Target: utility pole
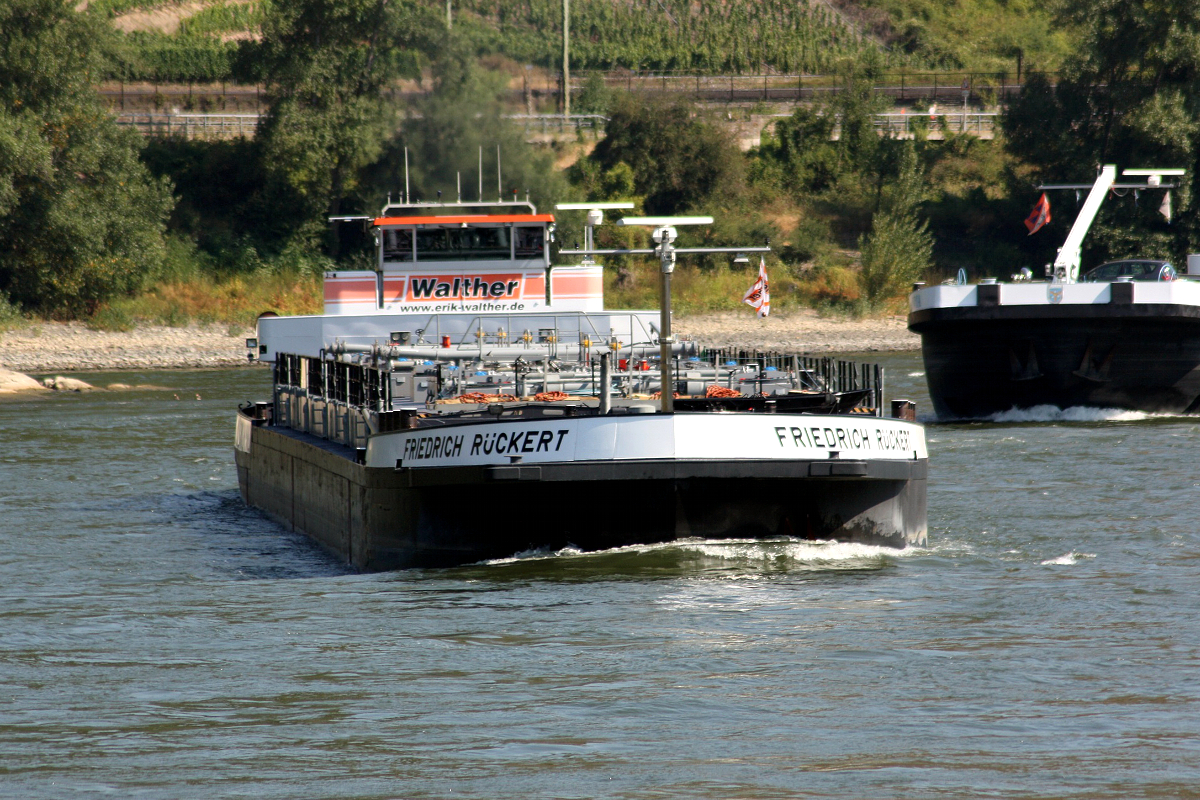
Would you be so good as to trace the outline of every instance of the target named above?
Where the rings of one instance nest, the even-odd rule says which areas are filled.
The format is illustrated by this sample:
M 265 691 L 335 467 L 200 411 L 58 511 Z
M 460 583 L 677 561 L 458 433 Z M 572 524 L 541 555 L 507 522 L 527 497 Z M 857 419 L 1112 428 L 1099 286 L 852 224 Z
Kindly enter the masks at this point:
M 967 121 L 968 103 L 970 91 L 970 86 L 969 79 L 964 78 L 962 85 L 962 96 L 963 102 L 960 132 L 965 133 L 967 129 Z
M 569 59 L 569 0 L 563 0 L 563 45 L 562 50 L 563 54 L 562 63 L 563 87 L 563 113 L 565 118 L 570 117 L 570 82 Z

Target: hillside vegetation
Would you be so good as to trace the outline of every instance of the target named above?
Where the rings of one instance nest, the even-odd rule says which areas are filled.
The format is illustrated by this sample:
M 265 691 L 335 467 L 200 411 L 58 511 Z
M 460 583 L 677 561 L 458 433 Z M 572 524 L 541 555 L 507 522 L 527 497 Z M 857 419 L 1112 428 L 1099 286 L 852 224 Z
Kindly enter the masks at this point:
M 1020 0 L 606 0 L 571 0 L 571 64 L 578 70 L 639 70 L 711 73 L 830 73 L 841 60 L 865 49 L 878 49 L 888 69 L 946 69 L 1015 74 L 1020 63 L 1025 69 L 1056 70 L 1067 51 L 1068 36 L 1055 28 L 1045 6 Z M 92 0 L 87 10 L 110 21 L 126 34 L 114 54 L 109 77 L 130 80 L 201 82 L 261 80 L 260 69 L 239 43 L 259 35 L 270 0 L 194 0 L 178 4 L 138 0 Z M 499 55 L 520 63 L 556 70 L 561 63 L 562 0 L 454 0 L 451 17 L 457 33 L 478 56 Z M 446 23 L 444 0 L 411 0 L 410 22 L 422 37 Z M 178 25 L 164 24 L 174 14 Z
M 717 224 L 681 235 L 682 244 L 736 245 L 769 242 L 774 307 L 800 303 L 856 314 L 897 310 L 913 280 L 940 280 L 963 267 L 973 276 L 1006 277 L 1050 261 L 1074 214 L 1070 197 L 1055 197 L 1053 222 L 1031 237 L 1021 223 L 1034 200 L 1037 181 L 1087 181 L 1098 163 L 1183 166 L 1189 174 L 1174 194 L 1171 220 L 1158 213 L 1160 197 L 1131 196 L 1105 205 L 1084 257 L 1164 255 L 1177 260 L 1200 244 L 1200 218 L 1192 203 L 1200 134 L 1200 7 L 1177 0 L 1060 0 L 1047 43 L 1078 30 L 1056 81 L 1033 75 L 1006 115 L 1001 138 L 987 142 L 959 132 L 934 110 L 921 107 L 910 139 L 879 136 L 873 120 L 891 101 L 873 90 L 902 57 L 915 65 L 939 39 L 911 39 L 912 52 L 902 53 L 904 21 L 882 6 L 840 6 L 838 15 L 810 5 L 654 2 L 681 15 L 650 27 L 650 3 L 628 0 L 625 11 L 644 11 L 642 22 L 620 21 L 630 32 L 699 59 L 703 37 L 664 34 L 676 25 L 714 25 L 706 35 L 789 36 L 784 20 L 806 17 L 821 28 L 846 47 L 830 62 L 827 83 L 839 89 L 779 120 L 757 149 L 744 154 L 710 112 L 677 99 L 627 95 L 589 81 L 586 104 L 608 118 L 605 136 L 580 158 L 534 143 L 507 117 L 510 79 L 519 47 L 526 29 L 540 29 L 547 53 L 554 53 L 556 0 L 461 2 L 453 29 L 446 29 L 443 3 L 333 0 L 245 3 L 221 14 L 262 14 L 253 37 L 236 38 L 229 26 L 185 24 L 175 34 L 117 30 L 117 4 L 78 12 L 61 0 L 9 0 L 0 6 L 0 326 L 23 314 L 89 318 L 110 328 L 148 319 L 178 323 L 191 315 L 245 324 L 260 310 L 315 311 L 321 272 L 369 265 L 369 242 L 359 226 L 328 224 L 330 216 L 372 212 L 407 184 L 415 197 L 452 196 L 461 177 L 503 172 L 506 189 L 523 190 L 544 210 L 559 200 L 632 200 L 649 214 L 712 213 Z M 212 142 L 145 138 L 119 126 L 97 97 L 96 84 L 113 64 L 153 42 L 182 53 L 224 48 L 233 73 L 256 76 L 266 106 L 254 138 Z M 680 309 L 737 308 L 754 270 L 709 258 L 679 268 Z M 634 259 L 612 259 L 608 279 L 614 304 L 648 305 L 654 289 L 652 268 Z M 926 32 L 960 24 L 959 45 L 968 51 L 972 24 L 928 10 Z M 405 80 L 420 80 L 432 90 L 404 103 L 393 100 L 390 89 Z M 600 245 L 644 245 L 634 230 L 604 230 Z M 1010 0 L 987 8 L 1030 21 L 1042 13 Z M 1001 39 L 984 35 L 973 47 L 1003 59 Z M 563 214 L 560 231 L 577 231 L 582 221 Z M 709 20 L 681 18 L 707 6 Z M 730 22 L 775 13 L 772 22 Z
M 1053 4 L 1016 0 L 842 0 L 839 4 L 850 18 L 859 21 L 860 27 L 871 33 L 897 57 L 903 53 L 915 63 L 941 69 L 1016 73 L 1019 63 L 1023 72 L 1059 70 L 1070 51 L 1071 42 L 1078 37 L 1070 23 L 1054 18 Z

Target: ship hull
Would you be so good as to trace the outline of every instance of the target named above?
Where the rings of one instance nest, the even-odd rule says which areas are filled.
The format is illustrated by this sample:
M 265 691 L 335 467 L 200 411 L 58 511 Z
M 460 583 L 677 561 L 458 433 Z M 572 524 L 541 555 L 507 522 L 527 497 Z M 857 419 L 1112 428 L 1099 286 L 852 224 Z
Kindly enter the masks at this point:
M 467 464 L 415 468 L 368 465 L 361 453 L 288 428 L 261 424 L 239 414 L 236 459 L 242 498 L 289 528 L 304 533 L 351 566 L 365 571 L 448 566 L 510 556 L 521 552 L 572 547 L 587 551 L 689 538 L 759 538 L 783 536 L 811 539 L 832 539 L 898 547 L 926 543 L 926 458 L 923 452 L 904 460 L 866 458 L 709 460 L 694 458 L 655 458 L 498 464 Z M 772 422 L 789 422 L 785 414 Z
M 979 418 L 1010 410 L 1045 405 L 1060 407 L 1086 406 L 1166 413 L 1195 413 L 1200 393 L 1200 309 L 1190 305 L 1146 304 L 1119 306 L 1107 304 L 936 308 L 910 313 L 909 328 L 921 336 L 926 377 L 934 409 L 940 418 Z

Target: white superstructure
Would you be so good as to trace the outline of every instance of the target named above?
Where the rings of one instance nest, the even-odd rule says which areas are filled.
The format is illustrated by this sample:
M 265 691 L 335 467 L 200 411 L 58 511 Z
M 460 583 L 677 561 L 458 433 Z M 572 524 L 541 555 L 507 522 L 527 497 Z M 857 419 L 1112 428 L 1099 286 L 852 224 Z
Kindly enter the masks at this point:
M 602 266 L 587 258 L 575 264 L 552 266 L 549 248 L 555 232 L 555 216 L 540 213 L 527 201 L 487 203 L 388 203 L 376 217 L 339 217 L 338 222 L 360 222 L 370 226 L 375 242 L 375 270 L 333 270 L 324 275 L 324 314 L 282 317 L 264 315 L 258 322 L 258 358 L 272 362 L 277 352 L 316 355 L 338 340 L 360 344 L 387 343 L 402 334 L 406 341 L 442 343 L 447 336 L 455 344 L 472 344 L 468 337 L 519 340 L 560 324 L 568 317 L 592 316 L 565 327 L 585 330 L 593 338 L 619 336 L 625 341 L 650 341 L 650 328 L 656 312 L 621 312 L 619 321 L 605 316 Z M 592 226 L 602 221 L 602 208 L 627 208 L 633 204 L 564 204 L 563 209 L 591 208 L 585 234 L 590 242 Z

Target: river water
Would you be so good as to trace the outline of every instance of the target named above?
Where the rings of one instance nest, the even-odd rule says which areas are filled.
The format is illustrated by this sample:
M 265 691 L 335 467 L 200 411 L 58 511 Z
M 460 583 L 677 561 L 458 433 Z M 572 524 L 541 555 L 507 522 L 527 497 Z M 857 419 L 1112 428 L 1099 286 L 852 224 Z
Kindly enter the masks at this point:
M 1200 796 L 1200 529 L 1197 519 L 1196 428 L 1193 419 L 1131 415 L 1033 413 L 985 423 L 930 425 L 930 547 L 903 551 L 839 544 L 697 542 L 596 554 L 544 554 L 450 570 L 356 575 L 239 502 L 232 452 L 234 406 L 267 394 L 265 370 L 81 375 L 85 380 L 155 385 L 159 388 L 0 402 L 0 797 L 25 798 L 871 798 L 1107 798 Z M 919 355 L 883 356 L 894 396 L 912 396 L 927 411 Z M 523 524 L 553 525 L 529 508 Z

